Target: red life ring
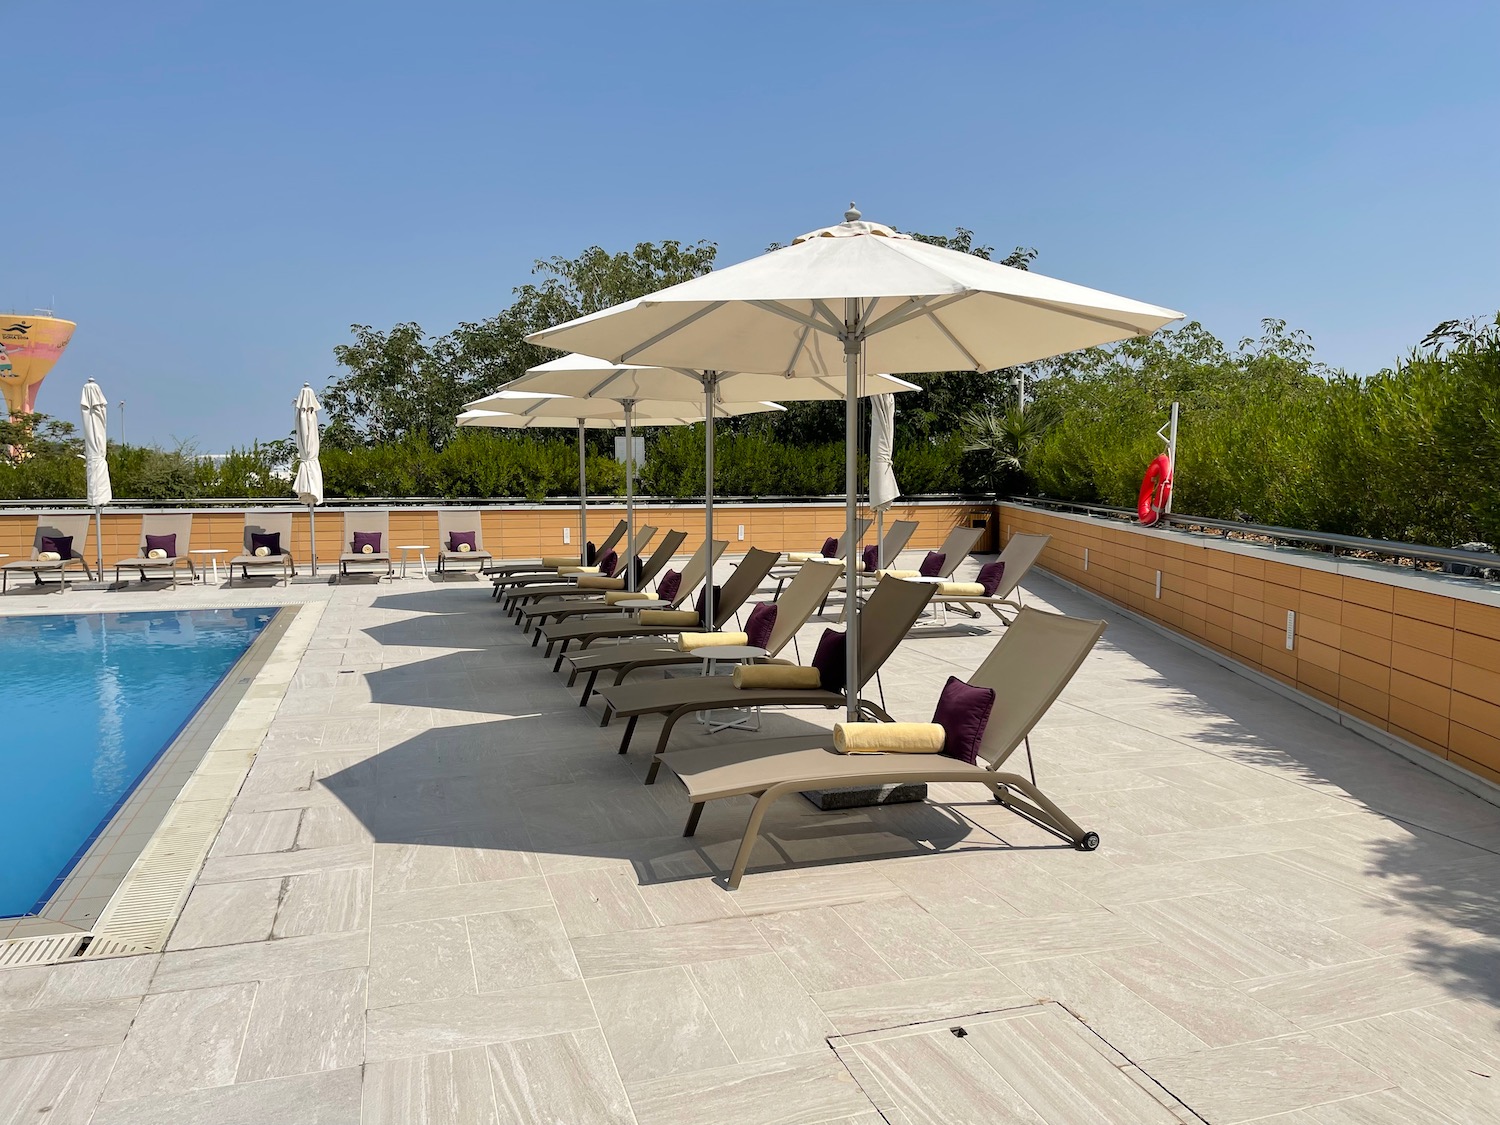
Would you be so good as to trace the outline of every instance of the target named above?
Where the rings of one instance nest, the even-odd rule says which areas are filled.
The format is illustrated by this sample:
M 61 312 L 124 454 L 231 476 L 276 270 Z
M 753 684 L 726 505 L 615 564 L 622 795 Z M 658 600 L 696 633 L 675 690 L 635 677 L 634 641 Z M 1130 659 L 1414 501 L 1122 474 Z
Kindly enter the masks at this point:
M 1157 522 L 1164 510 L 1171 495 L 1172 485 L 1172 466 L 1168 457 L 1163 454 L 1156 457 L 1149 465 L 1143 478 L 1138 495 L 1138 516 L 1142 525 L 1150 526 Z

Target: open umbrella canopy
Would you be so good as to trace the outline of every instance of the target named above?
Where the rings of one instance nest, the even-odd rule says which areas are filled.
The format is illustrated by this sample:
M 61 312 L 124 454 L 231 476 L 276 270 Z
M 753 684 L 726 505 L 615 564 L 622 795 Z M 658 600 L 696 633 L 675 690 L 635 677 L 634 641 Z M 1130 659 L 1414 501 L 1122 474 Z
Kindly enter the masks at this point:
M 699 371 L 676 368 L 618 364 L 575 353 L 530 368 L 523 376 L 506 384 L 499 393 L 560 394 L 579 397 L 692 402 L 702 404 L 707 388 L 715 401 L 750 402 L 761 400 L 844 400 L 846 390 L 842 371 L 835 376 L 800 377 L 786 374 L 762 374 L 739 371 Z M 870 375 L 862 381 L 861 395 L 891 394 L 922 389 L 915 384 L 886 375 Z
M 774 372 L 815 379 L 844 372 L 846 407 L 846 596 L 852 612 L 857 588 L 857 398 L 865 371 L 922 372 L 995 370 L 1149 333 L 1182 316 L 1177 312 L 923 243 L 881 224 L 866 222 L 851 204 L 843 223 L 802 235 L 790 246 L 528 336 L 527 342 L 622 363 L 703 370 Z M 857 719 L 859 614 L 849 612 L 847 646 L 848 719 Z

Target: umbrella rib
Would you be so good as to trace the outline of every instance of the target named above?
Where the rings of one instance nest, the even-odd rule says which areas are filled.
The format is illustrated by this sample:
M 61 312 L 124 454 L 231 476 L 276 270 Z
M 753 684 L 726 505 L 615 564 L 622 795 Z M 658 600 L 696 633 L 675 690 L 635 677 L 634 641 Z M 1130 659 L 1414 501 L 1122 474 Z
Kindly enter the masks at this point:
M 964 355 L 973 370 L 978 371 L 984 369 L 980 361 L 935 314 L 937 310 L 924 310 L 924 315 L 949 341 L 954 347 Z
M 805 326 L 802 332 L 798 337 L 792 353 L 786 366 L 785 371 L 790 372 L 795 368 L 797 357 L 802 353 L 812 329 L 810 326 Z
M 971 293 L 965 292 L 946 295 L 940 298 L 935 295 L 911 298 L 866 326 L 866 335 L 871 336 L 898 326 L 912 319 L 934 312 Z
M 803 325 L 811 330 L 826 333 L 830 331 L 829 327 L 815 318 L 789 308 L 777 302 L 761 300 L 747 302 L 752 306 Z M 842 324 L 837 326 L 836 331 L 842 331 Z M 815 308 L 820 303 L 814 302 Z
M 623 352 L 618 362 L 625 363 L 656 344 L 696 322 L 696 321 L 724 306 L 724 301 L 715 301 L 698 310 L 637 346 Z

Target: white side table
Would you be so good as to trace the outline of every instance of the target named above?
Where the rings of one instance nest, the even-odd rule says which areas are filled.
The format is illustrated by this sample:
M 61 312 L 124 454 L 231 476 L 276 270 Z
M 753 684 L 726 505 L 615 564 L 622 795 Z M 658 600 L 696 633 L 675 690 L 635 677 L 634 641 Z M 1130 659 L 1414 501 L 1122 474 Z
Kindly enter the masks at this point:
M 212 572 L 212 581 L 216 586 L 219 582 L 219 573 L 217 567 L 217 557 L 228 552 L 223 549 L 191 549 L 188 554 L 203 556 L 208 556 Z M 200 582 L 208 577 L 200 571 Z
M 407 544 L 409 545 L 397 545 L 397 549 L 402 552 L 401 573 L 402 580 L 407 577 L 407 569 L 410 552 L 415 551 L 419 553 L 419 565 L 423 579 L 429 578 L 425 562 L 425 552 L 429 549 L 428 545 Z
M 623 599 L 615 603 L 615 608 L 621 609 L 638 617 L 641 611 L 666 608 L 671 604 L 662 599 L 643 596 L 639 598 Z
M 714 675 L 718 664 L 748 664 L 767 657 L 766 649 L 754 646 L 710 646 L 694 650 L 694 654 L 703 664 L 702 676 Z M 760 708 L 729 708 L 728 711 L 737 717 L 725 720 L 715 718 L 720 712 L 716 710 L 703 712 L 698 719 L 711 734 L 728 729 L 742 729 L 756 731 L 760 729 Z

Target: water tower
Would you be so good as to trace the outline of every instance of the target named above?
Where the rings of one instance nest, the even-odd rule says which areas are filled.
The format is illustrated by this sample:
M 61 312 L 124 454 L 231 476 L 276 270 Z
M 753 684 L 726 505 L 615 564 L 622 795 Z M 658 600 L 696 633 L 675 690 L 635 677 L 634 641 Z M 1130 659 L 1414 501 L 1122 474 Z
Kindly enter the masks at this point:
M 0 314 L 0 388 L 10 415 L 34 412 L 37 394 L 44 379 L 66 348 L 76 326 L 74 322 L 43 315 Z

